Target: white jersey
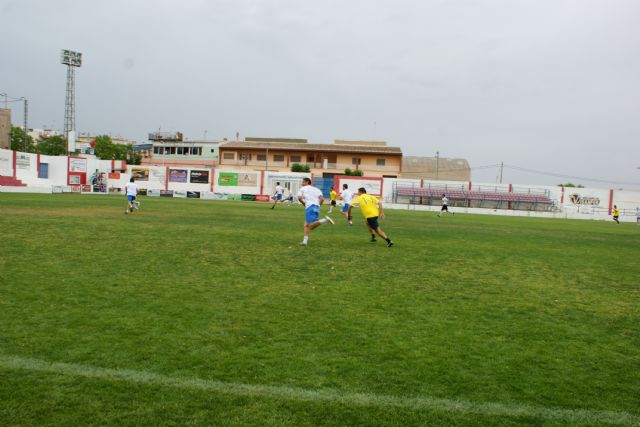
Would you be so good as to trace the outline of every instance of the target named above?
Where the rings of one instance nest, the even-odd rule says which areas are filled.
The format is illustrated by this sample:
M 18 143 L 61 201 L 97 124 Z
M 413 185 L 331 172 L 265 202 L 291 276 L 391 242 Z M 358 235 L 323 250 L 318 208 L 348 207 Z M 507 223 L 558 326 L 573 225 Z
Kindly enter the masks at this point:
M 275 187 L 275 194 L 283 194 L 284 190 L 282 186 L 279 185 Z
M 304 199 L 305 207 L 307 208 L 310 206 L 315 205 L 320 206 L 320 199 L 322 196 L 322 192 L 317 188 L 310 185 L 306 185 L 301 188 L 298 193 L 298 197 L 303 197 Z
M 138 191 L 138 185 L 132 182 L 128 182 L 125 187 L 127 196 L 136 196 Z
M 344 189 L 340 194 L 340 196 L 345 204 L 349 205 L 352 203 L 353 197 L 353 193 L 352 191 L 348 189 Z
M 443 197 L 442 200 L 442 205 L 448 205 L 448 199 L 447 197 Z

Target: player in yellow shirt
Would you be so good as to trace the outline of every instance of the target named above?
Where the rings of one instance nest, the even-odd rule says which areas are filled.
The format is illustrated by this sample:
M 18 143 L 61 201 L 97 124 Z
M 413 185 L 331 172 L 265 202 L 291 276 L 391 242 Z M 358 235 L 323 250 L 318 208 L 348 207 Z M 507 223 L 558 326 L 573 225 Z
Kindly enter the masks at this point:
M 332 213 L 333 207 L 336 206 L 336 199 L 337 193 L 335 192 L 334 187 L 330 187 L 330 192 L 329 190 L 330 196 L 330 205 L 328 213 Z
M 377 218 L 384 219 L 384 214 L 382 204 L 383 203 L 374 196 L 367 194 L 365 188 L 358 188 L 358 195 L 353 200 L 348 211 L 348 218 L 351 219 L 351 211 L 354 205 L 358 205 L 362 214 L 365 219 L 371 235 L 371 242 L 376 242 L 376 233 L 387 242 L 387 247 L 391 247 L 394 243 L 390 240 L 380 227 Z
M 613 219 L 618 225 L 619 223 L 619 209 L 616 204 L 615 206 L 614 204 L 613 213 Z

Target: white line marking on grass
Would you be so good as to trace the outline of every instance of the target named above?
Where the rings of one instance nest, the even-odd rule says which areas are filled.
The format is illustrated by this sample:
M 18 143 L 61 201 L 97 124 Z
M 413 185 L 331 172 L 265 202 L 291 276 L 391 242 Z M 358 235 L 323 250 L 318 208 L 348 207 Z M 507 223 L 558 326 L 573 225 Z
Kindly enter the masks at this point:
M 425 396 L 419 397 L 404 397 L 363 393 L 345 392 L 333 389 L 323 389 L 313 390 L 288 386 L 276 386 L 230 383 L 190 377 L 172 377 L 144 371 L 113 369 L 77 364 L 54 362 L 15 356 L 0 355 L 0 368 L 15 370 L 25 370 L 111 381 L 118 381 L 203 391 L 234 396 L 282 399 L 280 400 L 311 402 L 321 401 L 351 406 L 376 407 L 380 408 L 395 407 L 410 410 L 430 410 L 455 413 L 505 417 L 527 417 L 572 423 L 640 425 L 640 416 L 626 412 L 583 409 L 567 409 L 520 404 L 486 403 L 478 403 L 462 400 L 434 398 Z

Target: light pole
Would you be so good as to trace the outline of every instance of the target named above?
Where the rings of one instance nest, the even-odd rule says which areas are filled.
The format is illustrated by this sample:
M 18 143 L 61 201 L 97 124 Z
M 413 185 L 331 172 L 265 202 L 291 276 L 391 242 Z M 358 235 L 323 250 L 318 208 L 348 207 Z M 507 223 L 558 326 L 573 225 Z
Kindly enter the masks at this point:
M 23 144 L 23 148 L 24 152 L 27 152 L 28 130 L 27 126 L 28 124 L 28 102 L 26 98 L 22 96 L 21 100 L 22 99 L 24 103 L 24 129 Z

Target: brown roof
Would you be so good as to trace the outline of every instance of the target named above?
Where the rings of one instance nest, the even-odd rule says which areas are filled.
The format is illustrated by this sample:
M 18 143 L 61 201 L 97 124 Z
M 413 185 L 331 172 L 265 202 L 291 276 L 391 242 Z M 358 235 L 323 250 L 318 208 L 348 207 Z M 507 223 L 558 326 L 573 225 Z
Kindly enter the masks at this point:
M 267 150 L 266 149 L 277 151 L 294 151 L 317 152 L 338 152 L 379 154 L 398 155 L 402 155 L 402 150 L 398 147 L 376 146 L 350 145 L 320 144 L 296 143 L 274 142 L 265 143 L 261 142 L 229 141 L 219 145 L 219 150 L 234 149 Z

